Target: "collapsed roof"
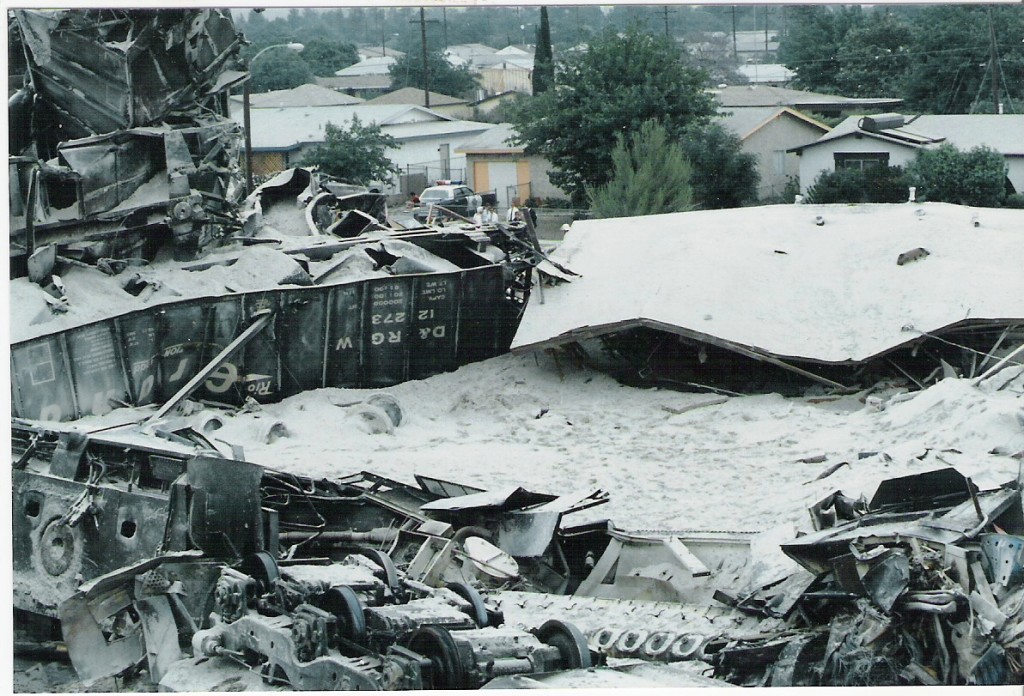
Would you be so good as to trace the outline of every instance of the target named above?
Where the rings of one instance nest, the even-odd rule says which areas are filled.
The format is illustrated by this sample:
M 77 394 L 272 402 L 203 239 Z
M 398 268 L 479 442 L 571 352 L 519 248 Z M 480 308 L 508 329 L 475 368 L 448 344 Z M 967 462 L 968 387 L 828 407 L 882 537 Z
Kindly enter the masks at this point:
M 530 308 L 512 346 L 521 351 L 552 347 L 642 327 L 679 337 L 694 347 L 694 355 L 712 348 L 769 363 L 831 386 L 850 386 L 851 370 L 930 340 L 965 340 L 962 332 L 984 330 L 986 351 L 1024 321 L 1021 269 L 1024 265 L 1024 215 L 1021 211 L 967 208 L 944 203 L 888 205 L 830 206 L 787 205 L 575 222 L 555 258 L 583 276 L 553 290 L 547 302 Z M 974 363 L 974 373 L 987 361 Z

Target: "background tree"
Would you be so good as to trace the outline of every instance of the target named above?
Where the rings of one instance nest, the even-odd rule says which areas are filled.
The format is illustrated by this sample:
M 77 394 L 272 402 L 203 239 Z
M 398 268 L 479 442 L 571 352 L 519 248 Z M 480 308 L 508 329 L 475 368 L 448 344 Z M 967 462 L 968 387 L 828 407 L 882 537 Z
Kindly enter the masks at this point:
M 534 95 L 547 91 L 554 83 L 554 63 L 547 7 L 540 7 L 540 22 L 537 32 L 537 41 L 534 58 L 534 69 L 532 75 L 532 91 Z
M 741 151 L 742 144 L 739 138 L 717 123 L 705 124 L 696 124 L 687 129 L 683 142 L 684 151 L 694 171 L 692 183 L 694 200 L 701 208 L 710 209 L 737 207 L 754 202 L 757 197 L 758 175 L 755 156 Z
M 944 144 L 933 150 L 922 150 L 908 168 L 908 178 L 917 187 L 919 197 L 924 200 L 949 202 L 964 205 L 995 207 L 1001 204 L 1006 196 L 1006 165 L 1004 157 L 997 152 L 985 147 L 977 147 L 963 153 L 951 144 Z
M 427 64 L 429 68 L 430 91 L 458 97 L 471 97 L 477 86 L 477 78 L 466 66 L 452 67 L 439 51 L 427 51 Z M 421 51 L 413 50 L 396 59 L 389 69 L 389 73 L 392 80 L 392 89 L 407 87 L 424 88 L 425 78 Z
M 587 187 L 586 192 L 592 214 L 598 218 L 634 216 L 688 211 L 693 205 L 690 184 L 691 168 L 681 147 L 670 141 L 666 129 L 655 120 L 646 121 L 628 140 L 623 133 L 617 134 L 615 147 L 612 152 L 612 176 L 608 182 L 598 187 Z
M 377 124 L 365 125 L 354 115 L 347 130 L 328 123 L 325 128 L 325 142 L 312 149 L 303 160 L 303 166 L 317 166 L 321 172 L 365 186 L 374 181 L 390 182 L 393 175 L 399 172 L 399 168 L 387 157 L 386 150 L 397 148 L 398 144 L 393 137 L 382 132 Z
M 646 120 L 658 119 L 672 140 L 677 140 L 691 124 L 708 121 L 716 109 L 712 97 L 704 92 L 706 74 L 692 65 L 675 42 L 661 35 L 645 34 L 635 25 L 622 35 L 608 29 L 583 51 L 572 52 L 556 69 L 555 87 L 526 101 L 513 113 L 512 120 L 518 133 L 517 144 L 525 145 L 528 151 L 544 155 L 556 169 L 550 173 L 551 182 L 573 197 L 575 203 L 583 204 L 586 187 L 597 187 L 609 180 L 612 171 L 611 150 L 619 134 L 637 131 Z
M 324 77 L 333 76 L 336 71 L 354 64 L 360 60 L 355 46 L 350 43 L 335 42 L 318 39 L 305 42 L 303 51 L 298 54 L 309 66 L 314 76 Z
M 848 30 L 859 21 L 861 15 L 860 8 L 839 8 L 817 5 L 794 7 L 790 9 L 787 32 L 780 42 L 778 53 L 779 60 L 796 74 L 793 84 L 798 88 L 819 91 L 834 91 L 840 67 L 838 56 L 841 43 Z
M 297 53 L 282 49 L 265 52 L 250 68 L 251 76 L 251 89 L 254 93 L 293 88 L 300 85 L 314 82 L 314 75 L 308 64 Z
M 912 32 L 910 25 L 894 15 L 882 10 L 870 15 L 862 25 L 852 27 L 846 32 L 837 49 L 837 61 L 839 69 L 835 77 L 835 85 L 840 94 L 851 97 L 894 97 L 902 94 L 902 84 L 910 59 Z
M 1021 114 L 1024 108 L 1024 7 L 944 5 L 921 8 L 913 24 L 913 59 L 907 70 L 904 95 L 907 112 L 944 113 L 970 113 L 995 112 L 991 97 L 991 82 L 989 19 L 991 15 L 995 35 L 1000 73 L 1003 77 L 1000 92 L 1009 112 Z

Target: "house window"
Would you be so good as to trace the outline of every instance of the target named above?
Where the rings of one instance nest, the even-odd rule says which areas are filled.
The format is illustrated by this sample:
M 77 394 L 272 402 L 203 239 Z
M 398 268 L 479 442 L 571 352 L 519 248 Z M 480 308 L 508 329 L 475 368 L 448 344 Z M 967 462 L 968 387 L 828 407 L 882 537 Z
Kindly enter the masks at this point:
M 863 153 L 834 153 L 835 170 L 846 169 L 846 168 L 864 170 L 877 167 L 887 167 L 889 163 L 889 153 L 880 152 L 878 153 L 863 152 Z

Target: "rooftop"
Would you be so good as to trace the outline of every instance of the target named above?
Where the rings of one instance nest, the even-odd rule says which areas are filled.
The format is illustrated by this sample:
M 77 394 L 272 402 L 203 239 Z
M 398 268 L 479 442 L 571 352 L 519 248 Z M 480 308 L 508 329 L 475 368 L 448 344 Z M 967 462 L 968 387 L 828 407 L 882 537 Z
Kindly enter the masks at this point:
M 850 116 L 829 132 L 807 147 L 827 142 L 856 133 L 901 143 L 911 147 L 922 147 L 946 141 L 961 150 L 967 150 L 982 146 L 988 147 L 1004 155 L 1015 156 L 1024 156 L 1024 115 L 962 114 L 958 115 L 934 115 L 906 116 L 902 127 L 867 130 L 860 127 L 861 116 Z
M 791 118 L 801 121 L 819 129 L 822 134 L 830 131 L 828 126 L 815 120 L 788 107 L 767 107 L 743 107 L 726 110 L 718 115 L 722 125 L 742 139 L 747 138 L 776 117 Z
M 356 97 L 350 96 L 339 91 L 315 84 L 306 84 L 290 89 L 250 94 L 250 108 L 270 108 L 300 106 L 326 106 L 349 105 L 361 103 L 365 100 Z M 233 102 L 240 104 L 243 100 L 239 94 L 231 97 Z
M 368 104 L 411 104 L 424 105 L 424 91 L 418 88 L 410 87 L 405 87 L 373 98 L 367 101 Z M 467 100 L 431 91 L 429 94 L 431 107 L 466 104 Z
M 729 107 L 766 106 L 789 106 L 799 108 L 825 107 L 842 108 L 886 108 L 902 104 L 903 99 L 893 98 L 852 98 L 766 85 L 745 85 L 743 86 L 732 86 L 711 90 L 711 92 L 723 106 Z

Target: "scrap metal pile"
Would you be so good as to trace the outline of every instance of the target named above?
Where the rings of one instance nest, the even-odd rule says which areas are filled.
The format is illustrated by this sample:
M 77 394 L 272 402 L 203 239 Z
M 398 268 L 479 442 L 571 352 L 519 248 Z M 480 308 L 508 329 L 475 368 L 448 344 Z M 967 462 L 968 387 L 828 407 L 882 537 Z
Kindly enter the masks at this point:
M 171 690 L 216 690 L 229 682 L 239 688 L 364 689 L 474 688 L 544 682 L 543 674 L 595 668 L 622 676 L 641 662 L 665 680 L 682 664 L 699 665 L 717 680 L 743 685 L 1019 684 L 1024 636 L 1024 513 L 1019 480 L 984 492 L 952 468 L 884 481 L 870 502 L 836 493 L 810 509 L 816 531 L 780 545 L 800 567 L 766 571 L 750 563 L 749 537 L 706 533 L 689 537 L 625 533 L 606 521 L 570 526 L 563 517 L 608 501 L 600 489 L 558 497 L 517 488 L 489 491 L 420 476 L 415 487 L 365 472 L 337 479 L 315 479 L 276 471 L 227 457 L 182 419 L 89 432 L 14 421 L 14 604 L 18 611 L 59 619 L 68 654 L 85 683 L 113 675 L 149 680 Z
M 170 238 L 183 253 L 192 252 L 239 225 L 234 207 L 244 194 L 237 154 L 242 135 L 226 114 L 228 90 L 248 76 L 233 67 L 244 40 L 235 30 L 229 14 L 208 8 L 153 12 L 140 10 L 13 11 L 12 25 L 12 71 L 22 59 L 27 80 L 10 101 L 11 240 L 13 266 L 24 273 L 29 258 L 49 245 L 59 245 L 64 256 L 88 260 L 150 255 L 156 245 Z

